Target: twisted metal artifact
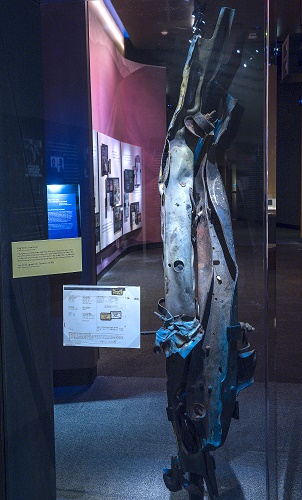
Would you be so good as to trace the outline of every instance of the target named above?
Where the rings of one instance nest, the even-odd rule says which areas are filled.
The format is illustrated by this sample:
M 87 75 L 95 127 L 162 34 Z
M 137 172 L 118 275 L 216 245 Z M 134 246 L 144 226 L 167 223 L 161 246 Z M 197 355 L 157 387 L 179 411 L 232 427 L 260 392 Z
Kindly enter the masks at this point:
M 170 491 L 187 488 L 191 498 L 203 497 L 205 481 L 210 498 L 218 497 L 214 460 L 209 452 L 221 446 L 226 438 L 232 417 L 238 419 L 238 404 L 236 398 L 240 390 L 252 383 L 256 357 L 255 351 L 251 350 L 247 338 L 247 332 L 253 328 L 247 324 L 237 322 L 237 289 L 238 269 L 236 261 L 230 213 L 226 193 L 215 159 L 215 152 L 221 137 L 227 129 L 236 101 L 219 82 L 222 66 L 225 62 L 226 48 L 234 15 L 234 9 L 222 8 L 212 38 L 208 39 L 201 38 L 202 10 L 198 9 L 193 36 L 184 68 L 179 100 L 168 129 L 159 177 L 159 188 L 161 199 L 161 229 L 164 251 L 163 260 L 165 287 L 165 298 L 159 301 L 159 315 L 163 321 L 163 326 L 157 332 L 155 350 L 163 349 L 167 358 L 167 369 L 168 417 L 173 426 L 178 446 L 178 457 L 172 457 L 171 468 L 164 471 L 164 480 Z

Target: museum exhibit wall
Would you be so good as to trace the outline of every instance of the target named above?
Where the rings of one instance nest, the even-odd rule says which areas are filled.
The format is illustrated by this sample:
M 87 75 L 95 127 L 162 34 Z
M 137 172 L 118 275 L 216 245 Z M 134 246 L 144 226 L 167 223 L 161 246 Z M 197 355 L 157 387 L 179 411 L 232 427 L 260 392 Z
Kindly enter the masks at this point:
M 98 272 L 104 268 L 102 251 L 112 243 L 124 236 L 122 240 L 123 248 L 131 241 L 138 243 L 152 243 L 160 241 L 160 224 L 159 220 L 160 208 L 157 181 L 166 128 L 166 91 L 165 68 L 136 63 L 124 58 L 117 49 L 102 26 L 97 10 L 89 2 L 89 41 L 91 100 L 95 181 L 94 188 L 96 219 L 96 253 L 102 252 L 97 256 Z M 117 200 L 110 200 L 110 179 L 116 179 L 118 192 Z M 103 164 L 108 161 L 108 168 Z M 135 165 L 138 159 L 139 166 Z
M 0 5 L 0 63 L 1 67 L 0 90 L 0 112 L 1 124 L 0 147 L 0 179 L 1 279 L 0 291 L 1 309 L 0 352 L 0 440 L 0 498 L 9 500 L 25 498 L 52 500 L 56 499 L 53 406 L 51 339 L 49 326 L 50 308 L 49 276 L 32 276 L 21 278 L 13 278 L 11 243 L 47 239 L 46 184 L 44 128 L 40 14 L 40 7 L 37 3 L 26 0 L 3 0 Z
M 42 5 L 43 65 L 45 110 L 46 166 L 48 185 L 79 185 L 83 272 L 51 276 L 51 325 L 54 349 L 54 384 L 91 382 L 96 373 L 97 348 L 63 347 L 62 330 L 62 284 L 96 284 L 97 275 L 115 258 L 132 245 L 160 242 L 160 205 L 157 183 L 161 154 L 166 130 L 165 69 L 131 62 L 123 58 L 102 26 L 93 9 L 88 8 L 90 2 L 52 2 L 44 1 Z

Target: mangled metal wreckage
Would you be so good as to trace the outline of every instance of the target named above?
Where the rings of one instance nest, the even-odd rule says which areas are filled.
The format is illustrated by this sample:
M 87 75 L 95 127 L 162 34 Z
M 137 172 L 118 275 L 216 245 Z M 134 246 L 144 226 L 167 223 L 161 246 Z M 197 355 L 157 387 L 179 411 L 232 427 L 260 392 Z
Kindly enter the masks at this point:
M 232 418 L 238 418 L 238 403 L 236 398 L 240 390 L 252 383 L 256 358 L 255 351 L 250 349 L 247 334 L 252 328 L 249 324 L 237 322 L 237 285 L 238 271 L 235 254 L 230 213 L 224 186 L 215 161 L 215 154 L 221 137 L 227 129 L 236 100 L 228 94 L 227 83 L 223 76 L 223 66 L 234 13 L 234 9 L 222 8 L 212 38 L 207 40 L 201 37 L 204 14 L 198 7 L 195 12 L 194 32 L 184 69 L 178 104 L 168 129 L 159 179 L 163 247 L 164 251 L 163 259 L 165 286 L 165 298 L 159 301 L 157 313 L 164 322 L 156 335 L 155 350 L 166 352 L 168 419 L 172 423 L 178 447 L 178 456 L 171 458 L 171 468 L 164 471 L 164 481 L 170 492 L 186 488 L 191 499 L 203 497 L 205 484 L 210 498 L 218 497 L 214 458 L 209 453 L 224 444 Z

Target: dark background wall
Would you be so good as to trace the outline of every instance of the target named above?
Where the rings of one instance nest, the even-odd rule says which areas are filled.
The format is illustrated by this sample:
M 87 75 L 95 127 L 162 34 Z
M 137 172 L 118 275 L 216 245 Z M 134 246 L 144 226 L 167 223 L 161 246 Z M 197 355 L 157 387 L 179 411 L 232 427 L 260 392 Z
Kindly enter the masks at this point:
M 55 471 L 51 348 L 49 326 L 49 277 L 31 277 L 19 279 L 12 279 L 11 241 L 46 239 L 47 235 L 47 226 L 44 149 L 43 96 L 40 19 L 40 8 L 37 2 L 29 0 L 3 0 L 0 5 L 0 205 L 1 277 L 0 284 L 1 318 L 0 332 L 1 410 L 1 465 L 0 497 L 10 500 L 20 498 L 54 500 L 56 496 L 55 487 Z
M 276 166 L 277 178 L 277 224 L 300 227 L 301 173 L 301 106 L 299 102 L 301 98 L 301 83 L 293 83 L 281 82 L 281 76 L 279 73 L 278 78 L 277 109 L 277 162 Z
M 62 316 L 63 297 L 62 292 L 63 284 L 96 284 L 96 275 L 94 230 L 93 183 L 91 175 L 91 132 L 87 49 L 86 2 L 63 2 L 59 3 L 48 3 L 41 6 L 43 46 L 43 64 L 45 115 L 46 159 L 47 183 L 80 184 L 82 250 L 82 273 L 55 275 L 50 278 L 51 290 L 51 326 L 54 355 L 54 385 L 70 383 L 77 384 L 91 382 L 96 372 L 97 348 L 63 347 L 62 332 L 63 325 Z M 57 173 L 51 170 L 51 156 L 64 157 L 64 171 Z

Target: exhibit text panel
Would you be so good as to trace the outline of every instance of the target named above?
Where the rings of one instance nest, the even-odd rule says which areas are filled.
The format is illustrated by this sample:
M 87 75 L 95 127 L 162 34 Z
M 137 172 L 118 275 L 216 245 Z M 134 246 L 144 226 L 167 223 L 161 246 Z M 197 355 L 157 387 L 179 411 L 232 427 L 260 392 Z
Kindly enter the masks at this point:
M 100 347 L 140 348 L 140 287 L 128 286 L 87 286 L 63 285 L 63 343 L 65 346 Z

